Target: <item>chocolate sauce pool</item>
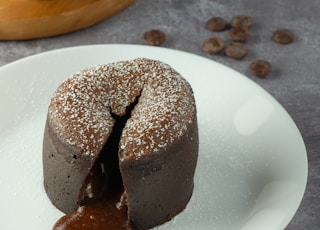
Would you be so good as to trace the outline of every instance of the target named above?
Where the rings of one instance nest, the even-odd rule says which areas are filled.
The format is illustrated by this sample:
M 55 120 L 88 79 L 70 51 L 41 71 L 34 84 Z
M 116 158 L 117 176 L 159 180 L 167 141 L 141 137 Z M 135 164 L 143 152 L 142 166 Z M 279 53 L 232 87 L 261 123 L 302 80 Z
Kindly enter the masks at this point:
M 86 180 L 86 185 L 82 192 L 83 199 L 81 205 L 77 211 L 67 214 L 57 221 L 52 230 L 97 230 L 112 229 L 127 230 L 131 228 L 128 225 L 126 207 L 120 203 L 121 197 L 123 191 L 121 177 L 119 180 L 118 175 L 113 174 L 107 174 L 104 170 L 103 163 L 102 165 L 99 161 L 92 170 Z

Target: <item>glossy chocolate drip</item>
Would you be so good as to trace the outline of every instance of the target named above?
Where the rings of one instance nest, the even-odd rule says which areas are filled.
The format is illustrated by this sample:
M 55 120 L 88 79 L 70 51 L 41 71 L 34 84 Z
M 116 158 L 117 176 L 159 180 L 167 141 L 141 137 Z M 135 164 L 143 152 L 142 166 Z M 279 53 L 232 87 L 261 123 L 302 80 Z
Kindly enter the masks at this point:
M 126 207 L 124 203 L 121 199 L 123 192 L 123 186 L 119 166 L 118 152 L 119 150 L 119 142 L 121 134 L 127 120 L 129 119 L 131 111 L 138 100 L 138 99 L 128 107 L 125 115 L 121 117 L 113 114 L 112 115 L 116 121 L 111 134 L 107 142 L 104 146 L 97 161 L 91 170 L 80 192 L 80 207 L 74 212 L 67 214 L 57 221 L 52 230 L 102 230 L 106 229 L 129 230 L 133 228 L 128 221 Z
M 53 230 L 97 230 L 110 229 L 126 230 L 131 229 L 128 225 L 126 207 L 122 205 L 119 205 L 120 199 L 122 192 L 121 186 L 118 184 L 108 184 L 112 189 L 105 190 L 103 199 L 95 202 L 91 199 L 87 200 L 86 205 L 79 207 L 77 211 L 68 214 L 64 216 L 57 222 L 53 228 Z
M 105 167 L 103 163 L 99 161 L 94 166 L 86 179 L 85 183 L 80 193 L 82 197 L 81 198 L 81 205 L 85 205 L 97 202 L 97 201 L 101 200 L 105 193 L 107 188 L 108 176 L 106 172 L 105 171 Z

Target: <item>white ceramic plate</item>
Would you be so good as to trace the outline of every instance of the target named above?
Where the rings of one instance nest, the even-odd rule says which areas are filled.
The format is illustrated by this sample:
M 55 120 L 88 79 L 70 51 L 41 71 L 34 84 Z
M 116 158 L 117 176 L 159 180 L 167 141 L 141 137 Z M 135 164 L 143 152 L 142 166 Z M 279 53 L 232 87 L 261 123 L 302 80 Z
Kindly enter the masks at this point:
M 0 229 L 31 229 L 38 230 L 51 229 L 54 223 L 62 214 L 50 203 L 44 191 L 42 181 L 42 138 L 48 103 L 52 94 L 61 82 L 74 72 L 93 65 L 138 57 L 146 57 L 160 60 L 169 64 L 181 73 L 191 83 L 196 97 L 200 135 L 200 151 L 195 180 L 195 187 L 193 196 L 185 211 L 169 222 L 156 229 L 210 229 L 277 230 L 284 229 L 298 208 L 304 192 L 307 178 L 307 160 L 305 147 L 299 131 L 290 117 L 274 98 L 250 80 L 233 70 L 210 60 L 194 55 L 169 49 L 132 45 L 95 45 L 70 48 L 52 51 L 29 57 L 7 65 L 0 69 L 0 202 Z

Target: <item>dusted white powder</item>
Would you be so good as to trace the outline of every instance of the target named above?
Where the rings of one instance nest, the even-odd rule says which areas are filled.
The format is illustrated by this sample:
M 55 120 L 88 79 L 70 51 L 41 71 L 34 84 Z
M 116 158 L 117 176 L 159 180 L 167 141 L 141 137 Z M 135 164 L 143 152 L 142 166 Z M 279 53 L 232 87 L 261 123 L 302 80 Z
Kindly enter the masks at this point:
M 195 121 L 196 111 L 192 90 L 190 86 L 185 79 L 168 65 L 158 61 L 141 58 L 128 61 L 124 61 L 88 68 L 75 74 L 62 83 L 54 94 L 50 104 L 48 117 L 50 125 L 54 127 L 59 137 L 75 148 L 88 155 L 97 156 L 110 135 L 115 121 L 111 113 L 121 116 L 126 113 L 126 108 L 139 97 L 139 100 L 132 111 L 131 116 L 127 122 L 123 131 L 119 145 L 120 149 L 120 160 L 131 159 L 136 159 L 165 147 L 186 131 L 188 124 Z

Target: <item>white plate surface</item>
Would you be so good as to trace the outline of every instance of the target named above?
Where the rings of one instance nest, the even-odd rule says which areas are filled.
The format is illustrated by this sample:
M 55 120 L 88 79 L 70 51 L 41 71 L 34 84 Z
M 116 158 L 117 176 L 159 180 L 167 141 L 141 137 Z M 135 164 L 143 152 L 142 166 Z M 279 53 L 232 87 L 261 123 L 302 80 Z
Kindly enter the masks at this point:
M 62 214 L 50 203 L 44 191 L 42 181 L 42 138 L 48 103 L 53 92 L 64 79 L 78 70 L 98 64 L 141 57 L 146 57 L 160 60 L 169 64 L 184 76 L 192 85 L 197 102 L 200 142 L 199 158 L 195 178 L 195 187 L 193 196 L 185 211 L 169 222 L 157 228 L 165 230 L 211 229 L 276 230 L 284 229 L 298 208 L 304 192 L 307 178 L 307 160 L 305 147 L 301 136 L 294 122 L 278 102 L 260 87 L 242 75 L 231 69 L 212 61 L 195 55 L 168 49 L 134 45 L 93 45 L 56 50 L 28 57 L 0 68 L 0 205 L 0 229 L 31 229 L 38 230 L 51 229 L 54 223 Z

